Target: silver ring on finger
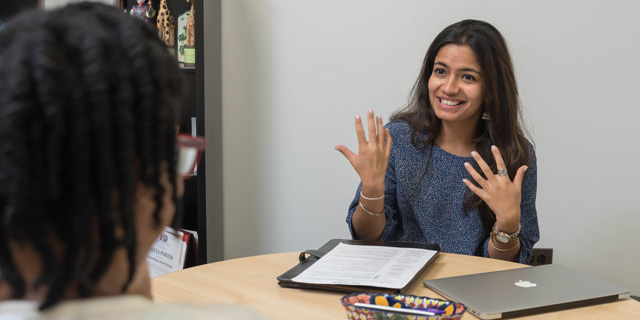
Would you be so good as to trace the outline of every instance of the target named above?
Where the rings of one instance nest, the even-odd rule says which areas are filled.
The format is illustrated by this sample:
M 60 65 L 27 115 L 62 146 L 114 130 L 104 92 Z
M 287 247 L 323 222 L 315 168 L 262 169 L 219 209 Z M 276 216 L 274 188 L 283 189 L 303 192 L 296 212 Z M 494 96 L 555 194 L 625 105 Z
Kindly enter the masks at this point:
M 508 172 L 506 168 L 501 168 L 499 169 L 498 170 L 498 175 L 501 176 L 508 176 Z

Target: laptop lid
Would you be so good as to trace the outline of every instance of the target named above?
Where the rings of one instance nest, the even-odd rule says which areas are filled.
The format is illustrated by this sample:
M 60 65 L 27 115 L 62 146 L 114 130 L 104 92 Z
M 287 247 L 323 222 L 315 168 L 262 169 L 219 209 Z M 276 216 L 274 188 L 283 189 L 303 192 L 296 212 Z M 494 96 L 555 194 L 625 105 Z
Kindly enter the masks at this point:
M 471 313 L 483 319 L 498 319 L 504 317 L 514 317 L 617 300 L 630 297 L 630 292 L 626 289 L 589 275 L 558 264 L 551 264 L 524 268 L 423 281 L 427 287 L 452 300 L 458 301 L 466 306 Z

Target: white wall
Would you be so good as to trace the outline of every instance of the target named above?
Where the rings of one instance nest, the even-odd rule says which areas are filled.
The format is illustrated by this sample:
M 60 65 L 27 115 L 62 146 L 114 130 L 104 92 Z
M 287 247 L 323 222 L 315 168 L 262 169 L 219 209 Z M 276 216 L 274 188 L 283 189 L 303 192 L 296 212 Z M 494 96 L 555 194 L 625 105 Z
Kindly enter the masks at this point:
M 554 262 L 577 268 L 631 289 L 633 293 L 640 294 L 640 241 L 638 237 L 640 182 L 639 158 L 640 80 L 640 3 L 633 1 L 481 1 L 285 0 L 222 0 L 223 132 L 225 258 L 316 248 L 332 238 L 349 238 L 344 216 L 360 179 L 350 165 L 333 147 L 338 143 L 357 149 L 352 117 L 371 108 L 386 118 L 405 103 L 428 46 L 437 33 L 450 24 L 466 18 L 483 19 L 495 25 L 509 41 L 517 73 L 526 118 L 538 152 L 538 209 L 542 238 L 537 246 L 554 248 Z

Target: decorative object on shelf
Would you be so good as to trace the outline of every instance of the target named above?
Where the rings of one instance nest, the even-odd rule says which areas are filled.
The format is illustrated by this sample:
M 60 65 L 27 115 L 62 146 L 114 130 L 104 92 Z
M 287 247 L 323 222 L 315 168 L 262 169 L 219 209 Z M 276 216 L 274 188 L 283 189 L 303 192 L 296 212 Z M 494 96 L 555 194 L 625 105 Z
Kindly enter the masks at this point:
M 182 66 L 184 63 L 184 52 L 187 35 L 187 23 L 189 19 L 190 15 L 190 10 L 178 16 L 177 23 L 177 33 L 178 31 L 177 38 L 177 60 Z
M 187 32 L 184 49 L 184 67 L 195 67 L 196 54 L 195 51 L 195 13 L 194 15 L 195 0 L 185 0 L 191 3 L 191 8 L 189 18 L 187 22 L 186 30 Z
M 154 8 L 152 7 L 151 0 L 148 0 L 147 4 L 145 4 L 145 0 L 137 0 L 137 5 L 134 5 L 131 9 L 129 13 L 133 16 L 135 16 L 147 22 L 151 19 L 155 17 L 156 12 Z
M 166 0 L 161 0 L 156 23 L 158 31 L 158 35 L 163 42 L 167 45 L 169 51 L 174 57 L 176 56 L 175 37 L 175 26 L 173 17 L 168 7 Z

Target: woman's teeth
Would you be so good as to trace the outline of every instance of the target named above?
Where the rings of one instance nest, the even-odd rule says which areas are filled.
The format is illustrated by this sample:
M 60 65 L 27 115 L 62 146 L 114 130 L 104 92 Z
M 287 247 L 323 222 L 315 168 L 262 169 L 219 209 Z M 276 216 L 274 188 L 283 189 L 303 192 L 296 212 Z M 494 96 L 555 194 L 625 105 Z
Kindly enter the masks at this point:
M 442 104 L 450 106 L 454 106 L 458 105 L 462 103 L 462 101 L 455 102 L 453 101 L 442 99 L 440 100 Z

